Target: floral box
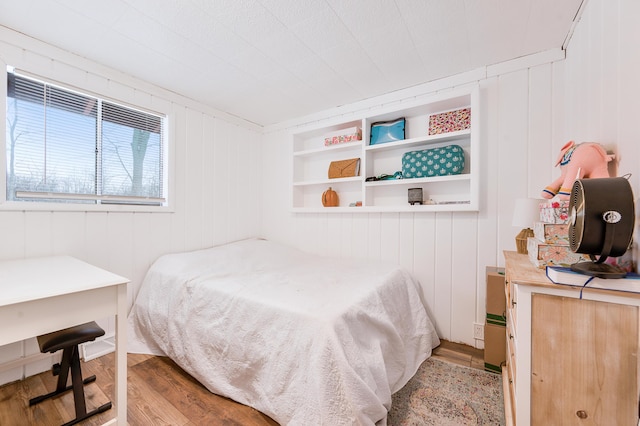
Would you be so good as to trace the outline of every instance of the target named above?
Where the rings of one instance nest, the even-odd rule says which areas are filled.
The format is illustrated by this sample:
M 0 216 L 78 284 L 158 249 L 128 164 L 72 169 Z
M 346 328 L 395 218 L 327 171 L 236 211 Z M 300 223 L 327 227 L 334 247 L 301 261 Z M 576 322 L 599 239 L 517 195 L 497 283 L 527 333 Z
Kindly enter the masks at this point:
M 569 224 L 560 224 L 539 222 L 535 222 L 533 229 L 535 238 L 546 244 L 569 245 L 569 236 L 568 234 Z
M 351 127 L 353 128 L 342 129 L 332 133 L 325 135 L 324 144 L 326 146 L 330 146 L 338 144 L 362 140 L 362 135 L 360 127 Z
M 539 218 L 540 222 L 556 224 L 569 224 L 569 200 L 556 201 L 550 200 L 539 204 L 540 213 Z
M 461 109 L 433 114 L 429 116 L 429 127 L 428 134 L 433 135 L 469 129 L 471 124 L 470 122 L 471 108 L 464 108 Z
M 530 261 L 538 268 L 543 269 L 547 266 L 560 266 L 569 267 L 571 264 L 579 262 L 588 261 L 588 257 L 578 253 L 573 252 L 568 245 L 546 244 L 534 237 L 529 237 L 527 241 L 527 248 Z

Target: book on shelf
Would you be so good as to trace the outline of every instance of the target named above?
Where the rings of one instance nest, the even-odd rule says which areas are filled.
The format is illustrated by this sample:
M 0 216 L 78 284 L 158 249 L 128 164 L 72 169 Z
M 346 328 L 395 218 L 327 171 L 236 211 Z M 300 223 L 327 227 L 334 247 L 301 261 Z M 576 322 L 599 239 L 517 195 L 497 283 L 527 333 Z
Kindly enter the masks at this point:
M 592 276 L 576 272 L 569 267 L 551 266 L 546 266 L 546 276 L 555 284 L 589 288 L 610 290 L 627 292 L 640 293 L 640 274 L 628 272 L 625 278 L 611 279 L 606 279 Z

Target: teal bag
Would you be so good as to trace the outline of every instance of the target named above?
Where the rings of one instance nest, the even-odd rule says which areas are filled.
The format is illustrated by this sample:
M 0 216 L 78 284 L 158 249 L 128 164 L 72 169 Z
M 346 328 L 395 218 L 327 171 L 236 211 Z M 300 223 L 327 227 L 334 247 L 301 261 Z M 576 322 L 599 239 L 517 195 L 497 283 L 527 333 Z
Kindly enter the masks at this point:
M 370 145 L 378 144 L 396 141 L 405 139 L 405 118 L 403 117 L 396 120 L 372 123 L 371 126 Z
M 464 150 L 459 145 L 450 145 L 442 147 L 417 151 L 406 152 L 402 158 L 402 173 L 404 178 L 420 178 L 461 174 L 464 170 L 465 162 Z

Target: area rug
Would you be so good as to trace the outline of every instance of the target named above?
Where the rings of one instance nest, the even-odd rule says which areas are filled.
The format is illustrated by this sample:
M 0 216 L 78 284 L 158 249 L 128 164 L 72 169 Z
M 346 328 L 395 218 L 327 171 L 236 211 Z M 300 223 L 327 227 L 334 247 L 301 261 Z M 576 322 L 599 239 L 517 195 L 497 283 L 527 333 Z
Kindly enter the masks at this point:
M 414 377 L 399 391 L 392 396 L 392 405 L 387 421 L 388 426 L 419 426 L 426 425 L 449 426 L 476 425 L 504 425 L 504 405 L 501 375 L 458 365 L 429 357 L 422 365 Z

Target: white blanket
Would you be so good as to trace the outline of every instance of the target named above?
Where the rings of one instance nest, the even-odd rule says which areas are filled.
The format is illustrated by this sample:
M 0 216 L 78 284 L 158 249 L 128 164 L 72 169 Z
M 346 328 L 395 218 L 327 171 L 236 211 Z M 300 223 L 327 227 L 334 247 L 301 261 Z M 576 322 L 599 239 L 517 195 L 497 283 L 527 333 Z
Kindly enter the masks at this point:
M 130 330 L 129 351 L 167 355 L 211 391 L 255 408 L 283 425 L 385 425 L 392 394 L 404 386 L 440 341 L 421 301 L 417 284 L 408 273 L 394 265 L 314 256 L 270 241 L 253 239 L 195 252 L 166 255 L 157 260 L 148 271 L 129 318 Z

